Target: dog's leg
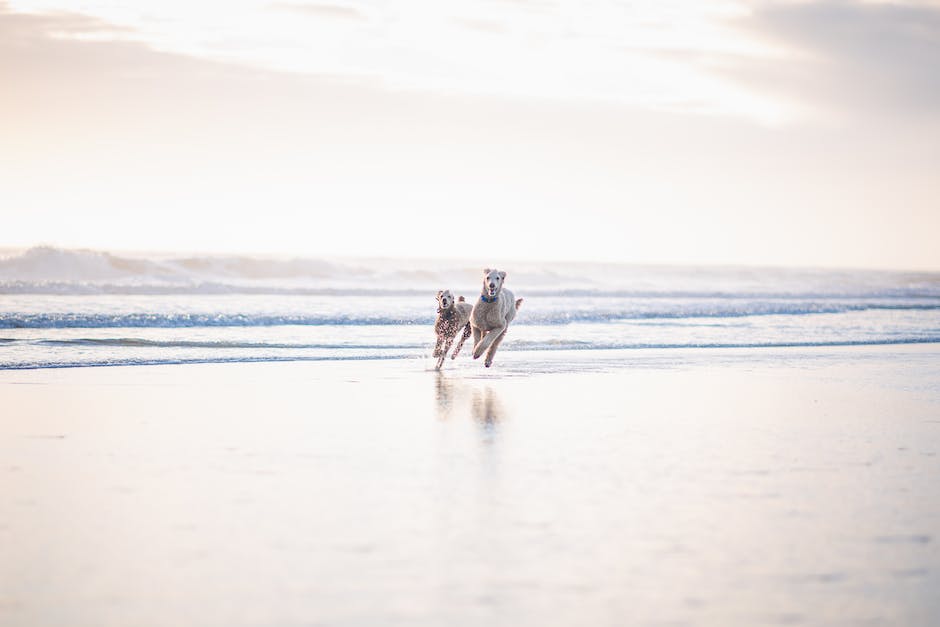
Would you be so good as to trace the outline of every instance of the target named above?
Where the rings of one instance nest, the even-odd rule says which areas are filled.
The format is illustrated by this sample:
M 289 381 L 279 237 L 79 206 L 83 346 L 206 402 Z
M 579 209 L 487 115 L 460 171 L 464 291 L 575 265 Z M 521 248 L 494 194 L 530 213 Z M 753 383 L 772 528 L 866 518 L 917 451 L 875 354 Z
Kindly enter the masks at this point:
M 451 356 L 452 359 L 456 359 L 456 358 L 460 351 L 467 338 L 471 335 L 471 326 L 468 322 L 463 329 L 462 335 L 455 348 Z
M 434 350 L 432 354 L 433 357 L 441 357 L 441 346 L 443 338 L 439 333 L 436 340 L 436 344 Z
M 477 327 L 472 327 L 473 343 L 473 358 L 475 359 L 479 357 L 479 354 L 477 354 L 477 346 L 481 343 L 483 336 L 483 330 Z
M 447 355 L 456 336 L 452 336 L 447 338 L 440 357 L 442 362 Z
M 491 329 L 487 333 L 478 344 L 475 345 L 473 355 L 474 359 L 479 358 L 487 350 L 506 328 L 505 323 L 502 326 Z
M 485 367 L 490 367 L 498 347 L 503 340 L 508 330 L 508 325 L 502 330 L 491 344 L 489 349 L 486 354 Z

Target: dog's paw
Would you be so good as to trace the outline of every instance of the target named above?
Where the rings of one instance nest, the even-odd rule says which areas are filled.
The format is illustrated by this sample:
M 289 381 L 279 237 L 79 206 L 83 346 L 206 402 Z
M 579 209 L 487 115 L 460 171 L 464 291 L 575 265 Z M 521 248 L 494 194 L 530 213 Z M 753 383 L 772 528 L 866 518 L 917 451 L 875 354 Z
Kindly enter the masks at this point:
M 487 359 L 484 363 L 485 367 L 487 368 L 491 367 L 493 360 L 491 359 Z

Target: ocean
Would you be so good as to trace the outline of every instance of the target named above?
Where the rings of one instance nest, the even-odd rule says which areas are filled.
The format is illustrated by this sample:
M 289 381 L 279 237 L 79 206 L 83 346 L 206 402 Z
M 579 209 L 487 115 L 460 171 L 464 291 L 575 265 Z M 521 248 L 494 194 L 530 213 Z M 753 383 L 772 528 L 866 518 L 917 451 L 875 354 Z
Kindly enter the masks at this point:
M 480 625 L 940 625 L 940 498 L 940 274 L 759 268 L 711 268 L 446 260 L 315 259 L 127 254 L 38 248 L 0 257 L 0 423 L 3 463 L 0 473 L 0 624 L 21 625 L 339 625 L 475 626 Z M 485 263 L 507 271 L 506 285 L 524 302 L 490 370 L 465 351 L 436 373 L 432 356 L 437 289 L 477 299 Z
M 0 369 L 125 365 L 306 360 L 431 359 L 437 290 L 448 289 L 472 302 L 479 297 L 484 261 L 339 259 L 129 254 L 39 247 L 0 256 Z M 940 273 L 743 267 L 691 267 L 572 263 L 509 262 L 498 266 L 508 272 L 506 286 L 525 301 L 500 351 L 569 351 L 571 363 L 589 363 L 605 350 L 620 355 L 651 349 L 802 347 L 940 343 Z M 457 363 L 471 360 L 466 349 Z

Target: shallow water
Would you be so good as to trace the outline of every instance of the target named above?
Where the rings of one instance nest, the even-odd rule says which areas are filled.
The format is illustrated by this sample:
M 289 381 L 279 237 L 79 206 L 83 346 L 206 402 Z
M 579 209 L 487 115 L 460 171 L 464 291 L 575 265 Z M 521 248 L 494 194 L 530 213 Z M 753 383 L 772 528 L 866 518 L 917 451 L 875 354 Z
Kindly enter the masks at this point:
M 935 480 L 940 474 L 940 352 L 929 347 L 650 352 L 626 369 L 621 361 L 571 371 L 557 353 L 507 352 L 497 372 L 473 362 L 436 374 L 423 362 L 240 364 L 3 372 L 0 387 L 11 416 L 3 422 L 0 515 L 0 623 L 39 625 L 778 625 L 933 625 L 940 620 L 940 512 Z

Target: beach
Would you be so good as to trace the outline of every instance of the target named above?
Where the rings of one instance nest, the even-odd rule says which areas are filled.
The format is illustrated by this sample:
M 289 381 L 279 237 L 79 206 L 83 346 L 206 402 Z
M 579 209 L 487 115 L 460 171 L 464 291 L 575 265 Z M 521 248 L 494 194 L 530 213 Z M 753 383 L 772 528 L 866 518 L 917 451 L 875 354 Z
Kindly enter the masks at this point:
M 377 2 L 356 0 L 211 2 L 0 0 L 0 322 L 0 627 L 940 627 L 940 0 L 618 1 Z
M 0 370 L 0 547 L 0 624 L 13 626 L 406 625 L 932 625 L 940 622 L 940 455 L 940 344 L 893 346 L 803 347 L 500 352 L 492 370 L 464 355 L 435 373 L 429 358 Z

